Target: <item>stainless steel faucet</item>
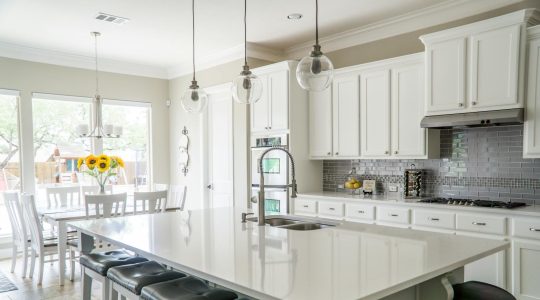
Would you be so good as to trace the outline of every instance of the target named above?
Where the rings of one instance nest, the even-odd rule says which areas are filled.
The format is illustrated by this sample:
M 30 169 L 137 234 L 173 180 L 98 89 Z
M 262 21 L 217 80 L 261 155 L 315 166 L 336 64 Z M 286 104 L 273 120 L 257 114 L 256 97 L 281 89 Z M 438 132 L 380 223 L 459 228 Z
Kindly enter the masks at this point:
M 260 185 L 258 204 L 258 226 L 265 226 L 265 192 L 264 188 L 265 186 L 264 182 L 263 161 L 264 156 L 268 153 L 272 151 L 282 151 L 286 153 L 289 158 L 291 162 L 291 173 L 292 177 L 291 190 L 291 198 L 297 198 L 297 186 L 295 176 L 295 164 L 294 159 L 291 153 L 287 150 L 283 148 L 279 147 L 275 147 L 267 150 L 262 153 L 259 160 Z

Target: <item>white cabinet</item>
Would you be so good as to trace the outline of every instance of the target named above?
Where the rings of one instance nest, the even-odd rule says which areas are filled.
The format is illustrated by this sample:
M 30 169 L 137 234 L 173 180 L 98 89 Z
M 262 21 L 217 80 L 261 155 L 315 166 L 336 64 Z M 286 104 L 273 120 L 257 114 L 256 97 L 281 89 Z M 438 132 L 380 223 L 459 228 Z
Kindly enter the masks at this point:
M 525 158 L 540 158 L 540 26 L 537 26 L 528 30 L 529 39 L 530 39 L 528 47 L 528 79 L 525 114 L 523 154 Z
M 332 134 L 333 130 L 332 117 L 332 89 L 329 88 L 321 92 L 310 92 L 309 97 L 309 151 L 310 157 L 318 157 L 320 158 L 331 157 L 333 152 L 332 143 Z
M 540 242 L 532 242 L 516 240 L 512 243 L 513 259 L 513 273 L 514 277 L 513 284 L 513 293 L 516 298 L 520 300 L 540 300 Z
M 530 11 L 523 10 L 498 17 L 422 36 L 421 40 L 425 44 L 426 52 L 426 115 L 434 115 L 495 110 L 523 107 L 524 49 L 523 37 L 528 20 L 531 15 Z
M 388 69 L 365 72 L 361 73 L 361 95 L 360 99 L 361 107 L 361 134 L 362 156 L 372 158 L 386 157 L 390 155 L 390 73 Z
M 263 84 L 263 93 L 259 101 L 252 105 L 251 112 L 251 127 L 253 133 L 272 131 L 280 131 L 287 130 L 289 126 L 288 121 L 289 89 L 289 72 L 286 70 L 282 70 L 266 74 L 258 75 L 261 79 Z

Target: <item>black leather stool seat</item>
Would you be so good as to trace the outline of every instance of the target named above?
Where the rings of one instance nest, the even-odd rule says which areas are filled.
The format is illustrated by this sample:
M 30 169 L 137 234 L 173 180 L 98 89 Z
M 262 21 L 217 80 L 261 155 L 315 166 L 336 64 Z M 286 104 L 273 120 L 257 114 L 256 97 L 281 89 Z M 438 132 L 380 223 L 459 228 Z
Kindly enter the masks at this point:
M 96 253 L 92 253 L 80 256 L 80 264 L 102 275 L 102 276 L 106 276 L 109 268 L 119 266 L 138 263 L 148 261 L 148 260 L 142 257 L 134 256 L 123 250 L 115 250 L 109 251 Z
M 161 300 L 165 299 L 172 300 L 230 300 L 238 298 L 236 294 L 230 291 L 216 288 L 212 289 L 205 283 L 202 280 L 192 277 L 183 278 L 155 284 L 144 287 L 141 294 L 141 299 L 148 300 Z
M 129 265 L 121 266 L 110 268 L 106 276 L 112 281 L 127 289 L 136 295 L 140 295 L 142 288 L 148 285 L 185 277 L 185 274 L 167 269 L 160 264 L 154 261 L 145 262 Z
M 516 298 L 505 290 L 495 286 L 486 283 L 475 281 L 469 281 L 467 282 L 453 285 L 454 293 L 454 300 L 516 300 Z

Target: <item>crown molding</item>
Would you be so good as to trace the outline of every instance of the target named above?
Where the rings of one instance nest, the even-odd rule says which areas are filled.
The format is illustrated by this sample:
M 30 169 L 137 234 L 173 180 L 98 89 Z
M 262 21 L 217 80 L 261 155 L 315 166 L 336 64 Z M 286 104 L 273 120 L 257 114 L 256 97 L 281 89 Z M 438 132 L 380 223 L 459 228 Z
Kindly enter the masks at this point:
M 236 46 L 202 57 L 196 64 L 197 71 L 205 70 L 210 68 L 230 62 L 242 59 L 244 58 L 244 43 L 243 43 Z M 275 62 L 280 61 L 285 59 L 285 55 L 283 51 L 281 51 L 269 48 L 256 44 L 247 42 L 247 52 L 249 58 L 255 58 Z M 192 70 L 191 62 L 174 66 L 168 69 L 168 78 L 171 79 L 179 77 L 184 75 L 191 74 Z
M 325 52 L 330 52 L 382 39 L 387 38 L 422 29 L 450 22 L 493 10 L 502 7 L 521 2 L 522 0 L 449 0 L 439 4 L 405 14 L 378 22 L 372 23 L 367 25 L 328 36 L 320 38 L 320 42 Z M 288 58 L 297 59 L 308 54 L 313 45 L 313 41 L 308 41 L 283 50 Z
M 3 42 L 0 42 L 0 57 L 3 57 L 48 64 L 92 70 L 95 68 L 95 58 L 88 56 L 64 52 L 31 47 Z M 105 59 L 99 59 L 100 71 L 156 78 L 167 79 L 167 73 L 165 68 L 158 67 L 117 60 Z

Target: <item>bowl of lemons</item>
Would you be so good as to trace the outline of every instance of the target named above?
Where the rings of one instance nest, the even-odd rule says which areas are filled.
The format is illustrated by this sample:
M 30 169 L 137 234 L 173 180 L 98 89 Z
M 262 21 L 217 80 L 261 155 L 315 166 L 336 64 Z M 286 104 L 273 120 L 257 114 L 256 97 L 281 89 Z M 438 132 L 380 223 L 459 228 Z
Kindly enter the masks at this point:
M 350 190 L 352 195 L 354 195 L 356 191 L 362 187 L 362 185 L 360 181 L 359 181 L 355 178 L 350 178 L 345 182 L 344 187 L 349 190 Z

